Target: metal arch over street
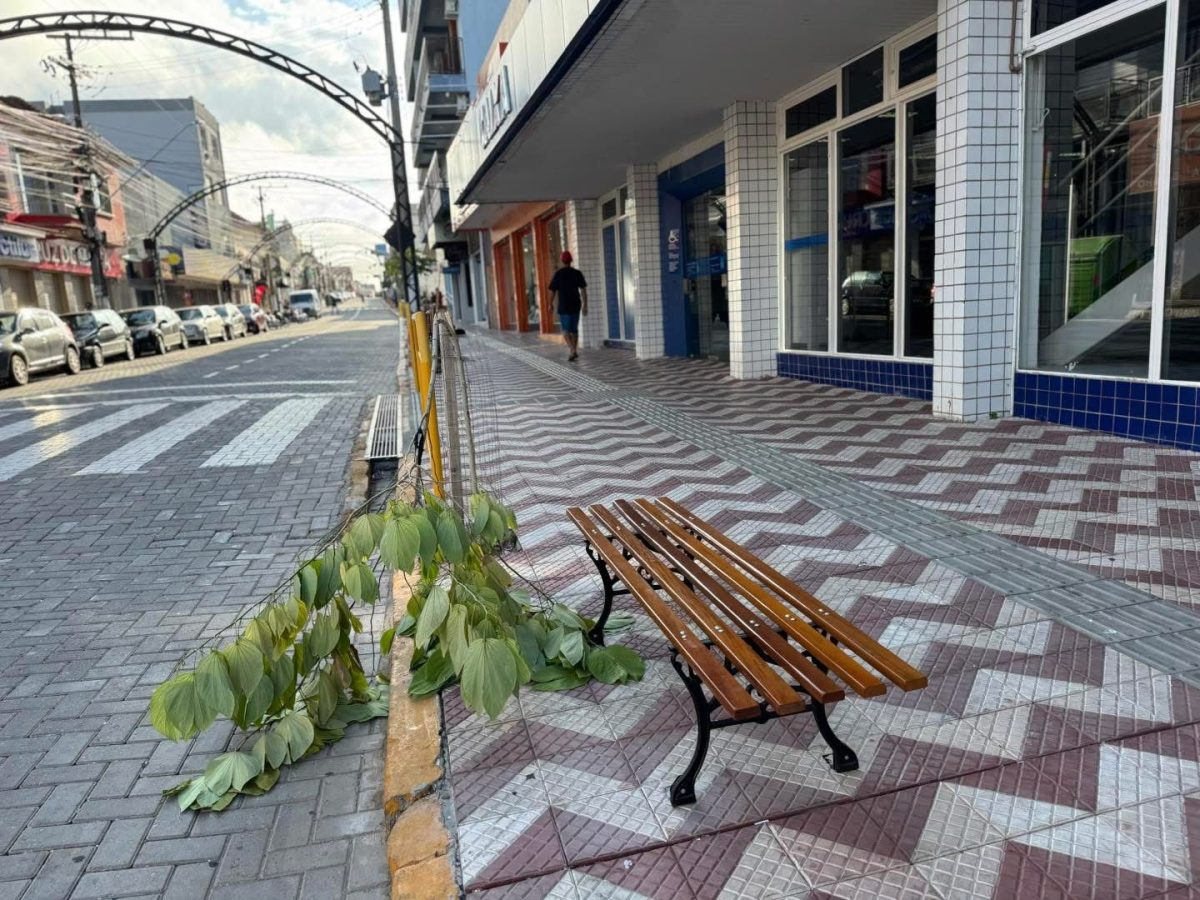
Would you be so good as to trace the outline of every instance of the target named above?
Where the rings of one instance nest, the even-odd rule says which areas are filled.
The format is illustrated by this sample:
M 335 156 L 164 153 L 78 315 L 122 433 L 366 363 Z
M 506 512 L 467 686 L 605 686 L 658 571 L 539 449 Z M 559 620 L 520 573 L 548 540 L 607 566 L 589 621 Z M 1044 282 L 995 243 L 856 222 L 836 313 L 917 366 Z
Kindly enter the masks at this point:
M 223 280 L 227 280 L 233 277 L 241 269 L 250 264 L 256 254 L 265 247 L 284 234 L 300 227 L 312 224 L 331 224 L 359 229 L 366 233 L 374 235 L 375 231 L 358 222 L 346 219 L 323 217 L 316 217 L 292 222 L 286 222 L 265 235 L 246 254 L 246 259 L 237 263 L 228 271 Z
M 168 225 L 183 212 L 200 201 L 226 188 L 255 181 L 272 180 L 304 181 L 332 187 L 367 203 L 390 218 L 391 212 L 386 205 L 365 192 L 337 180 L 301 172 L 267 171 L 236 176 L 212 183 L 182 199 L 163 216 L 153 227 L 147 236 L 151 240 L 156 242 Z
M 411 207 L 408 196 L 403 137 L 399 130 L 338 84 L 310 67 L 264 45 L 209 27 L 158 16 L 101 11 L 75 11 L 21 16 L 0 19 L 0 39 L 60 32 L 84 34 L 90 32 L 136 32 L 187 40 L 230 51 L 262 63 L 297 79 L 326 95 L 367 125 L 388 144 L 391 152 L 393 184 L 395 192 L 395 234 L 408 300 L 414 304 L 419 296 Z

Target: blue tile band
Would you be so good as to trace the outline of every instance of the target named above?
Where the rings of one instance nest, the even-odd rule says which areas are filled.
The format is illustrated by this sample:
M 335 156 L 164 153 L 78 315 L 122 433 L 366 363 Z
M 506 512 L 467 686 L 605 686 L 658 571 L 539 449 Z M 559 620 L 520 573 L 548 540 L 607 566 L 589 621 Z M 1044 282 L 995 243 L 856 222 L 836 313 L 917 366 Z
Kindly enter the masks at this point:
M 790 352 L 777 353 L 777 372 L 781 376 L 884 394 L 893 394 L 924 400 L 932 400 L 932 363 L 907 362 L 888 359 L 868 359 L 818 355 Z

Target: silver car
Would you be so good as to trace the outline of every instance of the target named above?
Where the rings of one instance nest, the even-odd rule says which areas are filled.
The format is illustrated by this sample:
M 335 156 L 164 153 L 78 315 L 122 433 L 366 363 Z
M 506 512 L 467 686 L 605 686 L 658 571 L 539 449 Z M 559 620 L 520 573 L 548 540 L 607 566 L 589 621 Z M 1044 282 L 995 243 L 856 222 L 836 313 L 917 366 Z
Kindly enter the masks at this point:
M 237 306 L 229 303 L 224 303 L 213 307 L 223 321 L 225 340 L 230 340 L 236 337 L 245 337 L 248 333 L 247 322 Z
M 226 340 L 225 321 L 212 306 L 201 305 L 177 310 L 190 344 L 200 343 L 208 345 L 215 339 Z
M 58 316 L 48 310 L 37 308 L 24 308 L 13 312 L 0 312 L 0 374 L 9 384 L 22 385 L 27 383 L 31 374 L 49 370 L 64 369 L 71 374 L 79 373 L 81 367 L 80 354 L 74 334 Z

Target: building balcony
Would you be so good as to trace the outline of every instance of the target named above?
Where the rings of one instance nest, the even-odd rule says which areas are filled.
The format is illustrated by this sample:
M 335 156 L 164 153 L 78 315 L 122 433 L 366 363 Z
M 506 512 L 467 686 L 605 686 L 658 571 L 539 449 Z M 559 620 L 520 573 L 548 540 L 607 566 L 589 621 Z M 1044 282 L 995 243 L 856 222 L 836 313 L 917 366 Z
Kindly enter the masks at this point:
M 448 226 L 450 205 L 448 188 L 439 156 L 435 156 L 432 164 L 426 171 L 421 197 L 418 205 L 415 223 L 417 238 L 426 240 L 430 247 L 435 244 L 435 238 L 430 235 L 436 223 L 445 222 Z
M 467 79 L 462 67 L 462 54 L 457 41 L 451 41 L 446 35 L 429 35 L 423 39 L 420 61 L 414 86 L 415 104 L 411 133 L 415 147 L 414 162 L 417 167 L 424 168 L 430 165 L 436 153 L 449 147 L 467 110 L 469 102 L 469 91 Z

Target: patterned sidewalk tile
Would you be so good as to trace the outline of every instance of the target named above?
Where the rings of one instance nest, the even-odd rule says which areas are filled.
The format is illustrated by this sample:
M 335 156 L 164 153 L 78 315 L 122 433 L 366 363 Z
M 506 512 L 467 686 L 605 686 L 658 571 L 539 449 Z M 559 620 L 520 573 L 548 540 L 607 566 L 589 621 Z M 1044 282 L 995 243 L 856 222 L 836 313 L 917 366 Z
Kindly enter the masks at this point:
M 648 659 L 644 682 L 616 688 L 595 684 L 564 695 L 523 693 L 493 724 L 468 715 L 452 691 L 444 699 L 463 882 L 476 897 L 631 898 L 1059 898 L 1164 895 L 1192 884 L 1200 833 L 1200 691 L 1126 653 L 1100 630 L 1069 626 L 952 568 L 655 427 L 604 399 L 621 391 L 652 396 L 693 418 L 805 459 L 1096 573 L 1132 585 L 1183 605 L 1188 602 L 1200 523 L 1200 457 L 1054 426 L 1011 420 L 970 425 L 932 420 L 922 403 L 794 382 L 731 382 L 722 367 L 703 362 L 633 361 L 619 351 L 585 354 L 579 370 L 591 377 L 565 395 L 550 363 L 533 367 L 491 345 L 475 345 L 471 361 L 494 382 L 519 386 L 501 411 L 481 418 L 481 467 L 520 520 L 521 548 L 508 561 L 552 598 L 597 614 L 600 582 L 563 508 L 633 496 L 670 495 L 748 546 L 930 676 L 926 690 L 844 700 L 828 709 L 833 729 L 858 755 L 858 771 L 834 774 L 823 757 L 829 752 L 808 715 L 715 731 L 692 806 L 672 808 L 667 791 L 695 747 L 694 713 L 659 633 L 627 596 L 615 604 L 634 624 L 609 636 Z M 1131 612 L 1128 627 L 1143 635 L 1159 620 Z M 546 348 L 505 336 L 504 342 L 545 357 Z

